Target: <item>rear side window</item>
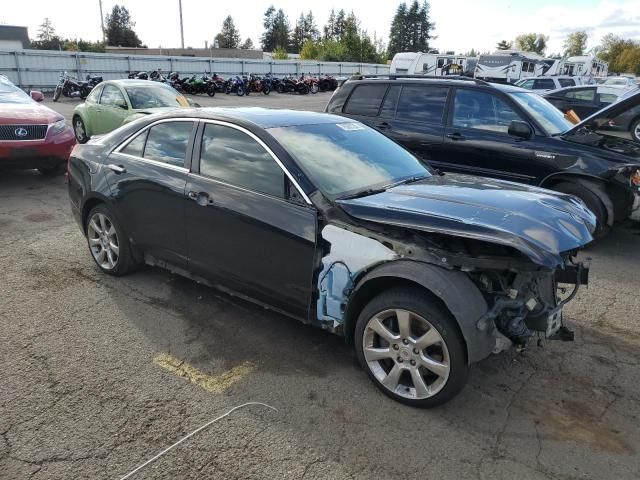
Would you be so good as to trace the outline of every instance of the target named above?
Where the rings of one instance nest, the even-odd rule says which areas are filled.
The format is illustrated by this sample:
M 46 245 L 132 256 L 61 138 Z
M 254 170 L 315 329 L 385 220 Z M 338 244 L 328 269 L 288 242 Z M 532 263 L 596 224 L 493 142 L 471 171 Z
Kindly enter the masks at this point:
M 131 141 L 128 144 L 122 151 L 122 153 L 138 157 L 143 157 L 144 148 L 148 132 L 148 129 L 137 136 Z
M 554 79 L 535 79 L 533 89 L 549 89 L 547 90 L 555 89 L 555 84 L 553 80 Z
M 443 116 L 448 92 L 448 87 L 419 86 L 404 86 L 401 91 L 397 109 L 396 118 L 402 120 L 416 121 L 430 123 L 442 123 Z
M 227 126 L 212 124 L 207 124 L 203 133 L 201 147 L 200 170 L 201 174 L 222 180 L 232 185 L 246 188 L 250 190 L 275 196 L 281 198 L 285 198 L 284 185 L 284 173 L 269 153 L 255 140 L 243 132 Z
M 614 94 L 608 93 L 601 93 L 600 95 L 599 93 L 600 102 L 603 103 L 608 104 L 612 103 L 616 101 L 618 97 Z
M 574 80 L 572 79 L 558 79 L 559 83 L 561 87 L 567 87 L 574 86 L 576 85 Z
M 369 116 L 377 116 L 380 107 L 387 88 L 387 84 L 381 84 L 379 85 L 364 85 L 356 86 L 349 99 L 344 111 L 346 114 Z
M 593 101 L 595 97 L 595 93 L 596 93 L 595 89 L 587 88 L 585 89 L 578 89 L 570 91 L 566 94 L 566 98 L 570 98 L 578 100 L 587 101 Z
M 189 121 L 169 122 L 161 123 L 150 128 L 148 134 L 143 156 L 144 158 L 182 167 L 184 166 L 188 143 L 190 137 L 193 129 L 193 122 Z

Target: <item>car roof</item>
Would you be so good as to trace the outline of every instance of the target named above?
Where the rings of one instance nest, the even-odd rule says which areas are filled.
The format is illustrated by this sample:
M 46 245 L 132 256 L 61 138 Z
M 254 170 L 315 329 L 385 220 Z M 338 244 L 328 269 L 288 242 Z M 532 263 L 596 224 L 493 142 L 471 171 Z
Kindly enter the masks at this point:
M 185 117 L 191 117 L 199 119 L 220 120 L 228 120 L 233 122 L 248 123 L 264 129 L 292 126 L 323 124 L 352 123 L 357 121 L 348 118 L 326 113 L 281 109 L 271 109 L 259 107 L 203 107 L 205 108 L 181 109 L 175 109 L 170 112 L 157 114 L 156 118 Z
M 134 79 L 117 79 L 115 80 L 108 80 L 101 83 L 106 84 L 113 84 L 121 87 L 134 86 L 152 86 L 150 87 L 156 86 L 164 88 L 168 85 L 158 82 L 152 80 Z
M 391 74 L 390 78 L 386 77 L 372 78 L 363 77 L 362 79 L 358 78 L 352 78 L 346 81 L 345 85 L 351 84 L 368 83 L 374 84 L 379 82 L 394 84 L 398 82 L 403 83 L 409 83 L 435 85 L 452 85 L 466 87 L 472 87 L 490 89 L 496 89 L 507 93 L 512 92 L 526 92 L 530 93 L 530 90 L 520 88 L 512 84 L 491 83 L 471 78 L 466 79 L 458 77 L 453 78 L 445 76 L 441 78 L 437 77 L 424 78 L 398 75 L 398 76 Z

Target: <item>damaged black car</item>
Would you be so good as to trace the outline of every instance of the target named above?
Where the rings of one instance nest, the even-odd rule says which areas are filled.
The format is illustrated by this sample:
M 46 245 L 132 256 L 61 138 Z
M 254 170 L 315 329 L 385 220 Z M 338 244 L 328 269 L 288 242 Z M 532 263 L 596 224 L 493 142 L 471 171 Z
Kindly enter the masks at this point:
M 590 242 L 596 219 L 576 197 L 510 182 L 431 172 L 415 156 L 380 133 L 356 121 L 339 116 L 295 111 L 242 108 L 182 110 L 145 117 L 73 149 L 68 169 L 70 203 L 96 265 L 107 274 L 124 275 L 143 263 L 159 266 L 343 336 L 354 346 L 360 363 L 376 386 L 388 396 L 412 406 L 429 407 L 448 401 L 465 386 L 470 365 L 513 344 L 523 347 L 533 339 L 571 334 L 563 325 L 562 308 L 588 280 L 588 268 L 575 258 L 580 248 Z

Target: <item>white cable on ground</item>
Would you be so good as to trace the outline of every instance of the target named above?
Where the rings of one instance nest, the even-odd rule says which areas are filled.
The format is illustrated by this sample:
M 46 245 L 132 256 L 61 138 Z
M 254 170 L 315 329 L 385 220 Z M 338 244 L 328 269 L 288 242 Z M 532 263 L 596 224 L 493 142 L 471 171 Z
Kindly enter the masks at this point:
M 137 472 L 157 459 L 187 439 L 216 422 L 228 416 L 235 411 L 250 405 L 257 405 L 266 407 L 277 412 L 276 408 L 264 403 L 258 402 L 248 402 L 233 408 L 224 414 L 208 422 L 190 433 L 176 442 L 130 472 L 119 479 L 124 480 L 129 478 Z

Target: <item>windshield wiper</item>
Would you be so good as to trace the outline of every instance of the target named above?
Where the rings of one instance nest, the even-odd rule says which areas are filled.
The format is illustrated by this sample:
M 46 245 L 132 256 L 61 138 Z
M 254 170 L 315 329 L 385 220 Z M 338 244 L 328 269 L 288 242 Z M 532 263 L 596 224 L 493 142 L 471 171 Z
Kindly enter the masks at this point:
M 368 188 L 349 195 L 343 196 L 338 198 L 338 200 L 343 200 L 359 198 L 367 196 L 385 192 L 387 188 Z
M 426 178 L 430 177 L 426 175 L 419 175 L 417 176 L 413 176 L 385 186 L 385 188 L 389 188 L 394 187 L 399 185 L 403 185 L 417 182 Z

